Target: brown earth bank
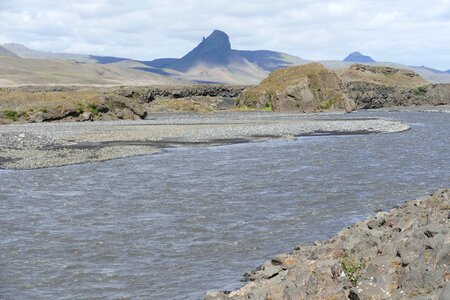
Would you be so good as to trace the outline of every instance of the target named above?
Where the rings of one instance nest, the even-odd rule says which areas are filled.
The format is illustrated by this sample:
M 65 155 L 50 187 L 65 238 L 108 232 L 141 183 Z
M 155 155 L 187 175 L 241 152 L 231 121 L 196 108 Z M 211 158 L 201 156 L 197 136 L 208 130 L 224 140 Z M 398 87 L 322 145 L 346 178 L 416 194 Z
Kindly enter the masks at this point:
M 191 86 L 114 87 L 106 88 L 80 87 L 42 87 L 28 86 L 13 88 L 6 88 L 0 89 L 0 124 L 7 124 L 17 122 L 39 123 L 49 121 L 82 121 L 105 120 L 135 120 L 144 119 L 148 112 L 191 112 L 206 112 L 235 107 L 234 99 L 244 90 L 245 86 L 209 85 L 193 85 Z
M 409 202 L 388 212 L 381 212 L 340 232 L 329 240 L 315 243 L 310 246 L 298 246 L 291 253 L 279 255 L 258 267 L 255 271 L 247 272 L 244 276 L 248 283 L 242 288 L 236 291 L 210 292 L 204 298 L 208 300 L 223 299 L 344 299 L 413 299 L 446 300 L 450 299 L 450 189 L 442 189 L 432 195 Z

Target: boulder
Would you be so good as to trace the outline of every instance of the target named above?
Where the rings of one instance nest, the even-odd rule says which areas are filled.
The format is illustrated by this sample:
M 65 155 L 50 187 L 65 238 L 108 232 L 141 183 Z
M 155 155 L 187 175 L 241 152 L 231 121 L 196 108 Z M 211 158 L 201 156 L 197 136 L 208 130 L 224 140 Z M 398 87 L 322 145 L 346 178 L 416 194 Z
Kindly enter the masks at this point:
M 84 112 L 79 116 L 79 120 L 82 122 L 91 121 L 93 120 L 93 116 L 91 112 Z

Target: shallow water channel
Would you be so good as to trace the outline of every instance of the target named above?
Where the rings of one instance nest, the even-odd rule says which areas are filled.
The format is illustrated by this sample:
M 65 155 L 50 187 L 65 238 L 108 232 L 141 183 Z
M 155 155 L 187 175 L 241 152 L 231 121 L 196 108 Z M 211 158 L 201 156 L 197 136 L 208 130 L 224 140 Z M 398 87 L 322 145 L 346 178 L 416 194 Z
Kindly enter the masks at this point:
M 242 274 L 278 253 L 287 252 L 299 244 L 328 238 L 344 227 L 364 218 L 378 209 L 386 209 L 443 187 L 450 187 L 450 114 L 411 112 L 360 112 L 347 117 L 381 117 L 407 122 L 413 128 L 403 133 L 368 135 L 301 137 L 294 141 L 281 141 L 213 147 L 169 150 L 164 154 L 139 157 L 96 163 L 27 171 L 0 171 L 0 299 L 116 299 L 121 297 L 136 299 L 201 299 L 207 290 L 239 288 Z

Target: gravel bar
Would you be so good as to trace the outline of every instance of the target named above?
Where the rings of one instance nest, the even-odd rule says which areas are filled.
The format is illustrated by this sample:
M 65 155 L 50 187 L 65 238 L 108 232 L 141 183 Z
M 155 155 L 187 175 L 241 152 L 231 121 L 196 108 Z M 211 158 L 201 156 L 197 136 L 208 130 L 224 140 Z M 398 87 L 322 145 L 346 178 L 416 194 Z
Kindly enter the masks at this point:
M 108 160 L 119 158 L 160 153 L 164 148 L 210 146 L 247 142 L 256 142 L 277 139 L 291 140 L 298 136 L 313 135 L 392 133 L 408 130 L 409 126 L 401 122 L 381 119 L 339 118 L 341 114 L 295 114 L 260 112 L 227 112 L 212 114 L 151 114 L 146 120 L 136 121 L 117 121 L 72 123 L 34 123 L 6 125 L 0 126 L 0 169 L 33 169 Z

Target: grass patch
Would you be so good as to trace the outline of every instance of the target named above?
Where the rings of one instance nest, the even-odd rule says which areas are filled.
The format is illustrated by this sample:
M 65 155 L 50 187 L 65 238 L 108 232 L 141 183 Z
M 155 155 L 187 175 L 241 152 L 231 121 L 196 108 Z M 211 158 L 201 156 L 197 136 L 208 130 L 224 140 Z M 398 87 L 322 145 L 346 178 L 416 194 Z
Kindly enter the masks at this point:
M 422 86 L 416 88 L 413 88 L 411 91 L 413 94 L 417 96 L 424 95 L 428 92 L 427 91 L 426 87 Z
M 361 270 L 363 266 L 362 262 L 357 260 L 354 256 L 348 255 L 342 258 L 340 262 L 341 262 L 341 266 L 343 271 L 353 285 L 354 286 L 356 286 L 358 281 Z
M 92 115 L 96 117 L 97 116 L 101 113 L 100 112 L 98 106 L 92 103 L 89 103 L 87 106 L 87 110 L 92 113 Z
M 83 114 L 85 110 L 83 105 L 82 104 L 78 104 L 76 108 L 76 112 L 81 115 L 82 114 Z
M 269 111 L 273 111 L 273 107 L 272 102 L 271 100 L 267 102 L 266 101 L 265 106 L 263 110 Z
M 319 108 L 323 110 L 329 109 L 333 106 L 334 102 L 333 99 L 329 99 L 324 101 L 323 101 L 319 104 Z
M 8 119 L 10 119 L 14 121 L 18 121 L 16 120 L 18 119 L 20 115 L 17 111 L 11 110 L 7 110 L 3 111 L 4 116 Z

